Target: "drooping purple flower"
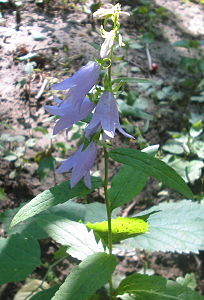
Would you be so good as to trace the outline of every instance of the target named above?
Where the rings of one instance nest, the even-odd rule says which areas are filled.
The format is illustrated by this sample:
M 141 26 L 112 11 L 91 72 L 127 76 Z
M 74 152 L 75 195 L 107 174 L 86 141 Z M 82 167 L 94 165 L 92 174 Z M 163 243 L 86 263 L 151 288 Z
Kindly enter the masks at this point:
M 87 187 L 91 189 L 91 185 L 90 170 L 93 166 L 97 153 L 97 147 L 95 143 L 91 142 L 88 146 L 88 147 L 83 150 L 84 146 L 84 144 L 82 144 L 74 154 L 62 163 L 62 165 L 55 171 L 59 173 L 67 172 L 72 169 L 71 181 L 70 182 L 71 184 L 71 188 L 75 186 L 82 178 L 84 178 L 84 182 Z
M 53 85 L 51 89 L 58 90 L 65 90 L 69 89 L 69 91 L 66 100 L 65 98 L 65 102 L 69 101 L 72 105 L 73 107 L 77 107 L 79 111 L 81 106 L 81 105 L 86 95 L 96 83 L 98 79 L 100 71 L 100 69 L 99 65 L 95 62 L 89 62 L 84 66 L 79 69 L 73 76 L 59 83 Z
M 60 131 L 64 129 L 69 129 L 74 124 L 79 121 L 84 119 L 93 110 L 95 106 L 96 105 L 87 98 L 84 98 L 79 112 L 70 102 L 63 101 L 55 97 L 55 102 L 59 103 L 59 105 L 57 106 L 50 106 L 46 105 L 45 108 L 49 113 L 54 115 L 61 116 L 61 117 L 57 122 L 53 130 L 53 134 L 55 135 L 56 134 Z
M 104 136 L 108 137 L 109 138 L 114 138 L 115 133 L 116 129 L 121 133 L 127 137 L 130 138 L 134 138 L 134 137 L 124 131 L 121 126 L 119 122 L 119 117 L 116 100 L 115 99 L 113 93 L 109 92 L 104 92 L 101 97 L 96 107 L 94 114 L 90 123 L 85 129 L 86 138 L 91 136 L 97 131 L 102 128 L 104 132 Z

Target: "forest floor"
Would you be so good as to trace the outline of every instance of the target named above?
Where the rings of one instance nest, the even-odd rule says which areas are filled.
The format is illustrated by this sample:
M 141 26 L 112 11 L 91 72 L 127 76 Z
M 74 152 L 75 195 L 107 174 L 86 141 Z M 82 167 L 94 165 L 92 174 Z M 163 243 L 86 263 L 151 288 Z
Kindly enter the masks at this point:
M 1 192 L 6 194 L 0 202 L 0 212 L 14 208 L 25 202 L 30 200 L 39 193 L 66 179 L 67 175 L 55 175 L 51 172 L 41 180 L 38 165 L 39 157 L 51 149 L 53 154 L 63 152 L 59 144 L 54 148 L 50 149 L 50 142 L 54 145 L 60 142 L 67 144 L 68 153 L 74 144 L 76 140 L 68 141 L 65 133 L 50 138 L 52 132 L 53 124 L 48 120 L 49 116 L 42 107 L 46 104 L 53 104 L 51 92 L 49 88 L 53 82 L 57 82 L 73 74 L 77 69 L 91 60 L 98 58 L 98 52 L 91 44 L 101 44 L 101 39 L 99 33 L 100 23 L 93 20 L 90 9 L 91 0 L 81 4 L 77 3 L 50 0 L 37 4 L 33 0 L 24 1 L 22 6 L 16 8 L 12 2 L 4 3 L 0 2 L 0 8 L 2 12 L 0 19 L 0 98 L 1 103 L 0 118 L 0 140 L 12 151 L 20 145 L 18 159 L 8 159 L 0 158 L 1 167 L 0 172 L 0 178 Z M 124 40 L 133 45 L 119 52 L 124 56 L 124 64 L 118 64 L 116 71 L 122 76 L 149 78 L 158 84 L 158 89 L 164 86 L 172 86 L 184 76 L 179 67 L 179 62 L 182 56 L 194 55 L 196 51 L 172 46 L 173 43 L 182 40 L 202 40 L 204 33 L 204 5 L 194 2 L 174 0 L 153 0 L 150 8 L 155 12 L 155 8 L 165 8 L 165 13 L 161 13 L 155 17 L 153 21 L 144 15 L 138 18 L 131 13 L 137 6 L 134 1 L 125 1 L 120 1 L 131 14 L 131 17 L 122 17 L 121 30 Z M 197 281 L 197 289 L 204 295 L 204 253 L 197 254 L 156 253 L 148 254 L 143 252 L 139 253 L 135 252 L 124 255 L 120 258 L 121 263 L 117 271 L 123 274 L 130 274 L 141 269 L 145 265 L 155 273 L 170 279 L 175 279 L 188 273 L 194 273 Z M 181 104 L 171 102 L 165 110 L 150 94 L 146 111 L 154 118 L 150 122 L 148 131 L 143 133 L 143 140 L 133 143 L 133 147 L 140 148 L 142 143 L 163 145 L 168 138 L 168 131 L 178 131 L 186 127 L 185 115 L 188 110 L 196 112 L 202 109 L 200 104 L 193 104 L 185 101 Z M 122 213 L 127 215 L 139 211 L 164 200 L 179 199 L 179 194 L 168 191 L 165 195 L 160 193 L 160 187 L 156 181 L 150 179 L 148 187 L 131 204 L 125 206 Z M 144 47 L 137 46 L 138 38 L 141 33 L 152 30 L 153 25 L 155 33 L 154 41 L 148 44 L 153 63 L 157 63 L 158 69 L 154 72 L 150 71 L 146 52 Z M 0 295 L 1 300 L 12 300 L 15 293 L 22 284 L 12 284 L 6 285 Z M 49 241 L 44 241 L 41 246 L 45 251 L 45 258 L 50 256 L 56 245 Z M 145 125 L 145 121 L 139 118 L 130 118 L 134 125 L 140 131 Z M 62 278 L 67 271 L 65 265 L 55 270 Z M 119 145 L 129 143 L 118 136 L 114 144 Z M 32 144 L 33 138 L 34 144 L 22 150 L 23 145 L 27 139 Z M 191 186 L 195 190 L 202 190 L 202 186 Z M 137 89 L 137 85 L 133 84 L 129 88 Z M 17 136 L 16 140 L 11 138 Z M 189 98 L 191 93 L 189 88 Z

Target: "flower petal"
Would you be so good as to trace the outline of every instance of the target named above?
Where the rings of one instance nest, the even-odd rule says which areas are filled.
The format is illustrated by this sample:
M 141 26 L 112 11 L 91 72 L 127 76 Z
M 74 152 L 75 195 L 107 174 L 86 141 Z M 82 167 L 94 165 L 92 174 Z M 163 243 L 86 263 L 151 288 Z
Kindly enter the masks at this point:
M 68 110 L 68 107 L 66 107 L 66 109 L 65 114 L 58 120 L 54 128 L 53 133 L 54 135 L 58 133 L 60 131 L 66 128 L 67 129 L 74 125 L 73 124 L 78 122 L 78 121 L 82 120 L 88 115 L 89 115 L 94 108 L 95 106 L 96 105 L 87 98 L 84 98 L 83 102 L 81 106 L 81 110 L 78 114 L 78 110 L 74 108 L 70 105 Z
M 94 62 L 89 62 L 88 64 L 82 67 L 71 77 L 59 83 L 53 85 L 51 89 L 58 90 L 64 90 L 72 88 L 79 88 L 84 91 L 85 95 L 91 89 L 98 79 L 100 71 L 100 68 L 98 64 Z
M 133 136 L 125 132 L 125 129 L 124 131 L 120 125 L 118 126 L 117 127 L 118 131 L 125 136 L 129 138 L 135 139 Z
M 71 187 L 74 187 L 84 176 L 84 181 L 88 188 L 89 187 L 90 187 L 91 182 L 89 177 L 90 175 L 90 169 L 92 168 L 96 158 L 97 152 L 97 147 L 95 143 L 91 142 L 86 149 L 83 150 L 84 145 L 82 144 L 75 153 L 62 164 L 55 172 L 60 173 L 68 171 L 72 168 L 71 182 L 70 180 Z
M 74 154 L 69 157 L 68 159 L 63 162 L 61 166 L 56 169 L 56 173 L 62 173 L 67 172 L 71 169 L 76 165 L 78 160 L 78 156 L 80 155 L 82 148 L 83 150 L 83 145 L 81 145 Z

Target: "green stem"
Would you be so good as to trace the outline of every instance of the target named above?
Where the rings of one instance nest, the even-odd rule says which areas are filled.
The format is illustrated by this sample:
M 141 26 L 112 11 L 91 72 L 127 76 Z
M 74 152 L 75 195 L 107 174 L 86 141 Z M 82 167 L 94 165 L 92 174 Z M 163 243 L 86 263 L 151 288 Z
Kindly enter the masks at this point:
M 108 243 L 109 253 L 112 254 L 112 238 L 111 221 L 111 208 L 110 201 L 108 195 L 108 154 L 106 149 L 104 146 L 104 150 L 105 168 L 104 185 L 105 202 L 106 206 L 107 215 L 108 221 Z
M 105 146 L 104 148 L 103 146 L 104 152 L 105 172 L 104 181 L 104 186 L 105 202 L 107 214 L 108 224 L 108 245 L 109 253 L 111 256 L 112 252 L 112 236 L 111 219 L 111 204 L 108 195 L 108 153 Z M 113 292 L 112 283 L 112 279 L 109 280 L 110 296 L 110 300 L 112 299 Z

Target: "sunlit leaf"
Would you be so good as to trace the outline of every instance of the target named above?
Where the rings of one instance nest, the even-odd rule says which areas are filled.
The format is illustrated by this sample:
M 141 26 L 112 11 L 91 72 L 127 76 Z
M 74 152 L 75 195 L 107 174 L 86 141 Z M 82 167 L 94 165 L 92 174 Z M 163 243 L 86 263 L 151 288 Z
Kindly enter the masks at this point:
M 50 235 L 54 240 L 63 245 L 69 246 L 68 252 L 71 256 L 81 260 L 85 259 L 88 256 L 94 253 L 99 252 L 104 252 L 103 246 L 101 242 L 97 242 L 94 235 L 92 231 L 89 232 L 84 224 L 68 220 L 51 213 L 46 213 L 42 217 L 38 217 L 38 223 L 43 229 L 45 231 Z
M 113 243 L 116 243 L 124 239 L 130 238 L 143 233 L 148 232 L 149 228 L 149 226 L 148 222 L 147 222 L 141 218 L 125 218 L 119 217 L 115 219 L 112 219 L 111 223 L 112 239 Z M 107 244 L 108 240 L 108 221 L 102 221 L 104 222 L 90 223 L 91 222 L 86 223 L 86 225 L 89 229 L 93 229 Z
M 86 187 L 85 186 L 83 182 L 81 182 L 71 189 L 68 181 L 65 182 L 61 183 L 43 192 L 34 198 L 28 203 L 18 211 L 18 212 L 15 216 L 12 221 L 11 226 L 13 226 L 24 220 L 33 216 L 49 208 L 58 204 L 63 203 L 75 197 L 80 197 L 90 193 L 92 191 Z M 92 189 L 94 189 L 100 186 L 101 184 L 101 180 L 92 177 Z
M 148 217 L 149 228 L 149 232 L 121 242 L 121 245 L 118 245 L 117 248 L 126 249 L 143 249 L 149 251 L 161 251 L 165 252 L 168 251 L 182 253 L 188 253 L 192 252 L 196 253 L 200 250 L 204 250 L 204 205 L 188 200 L 184 200 L 177 203 L 162 203 L 138 214 L 134 217 L 141 217 L 142 215 L 157 211 L 156 213 L 152 214 Z

